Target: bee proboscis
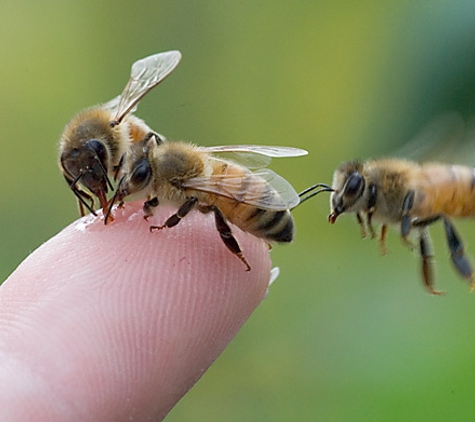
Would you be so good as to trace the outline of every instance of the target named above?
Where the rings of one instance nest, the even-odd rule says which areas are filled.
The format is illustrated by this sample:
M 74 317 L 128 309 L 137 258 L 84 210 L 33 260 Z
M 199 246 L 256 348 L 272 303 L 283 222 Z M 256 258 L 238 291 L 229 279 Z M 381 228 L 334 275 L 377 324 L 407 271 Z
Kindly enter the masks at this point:
M 144 215 L 146 219 L 152 215 L 155 207 L 164 202 L 171 202 L 178 206 L 177 212 L 172 215 L 160 226 L 150 226 L 151 231 L 174 227 L 194 208 L 204 213 L 213 212 L 216 228 L 227 248 L 241 260 L 249 271 L 250 266 L 233 234 L 228 222 L 233 224 L 242 230 L 270 242 L 291 242 L 294 235 L 294 225 L 290 210 L 299 203 L 299 197 L 289 182 L 265 167 L 272 157 L 295 157 L 308 154 L 304 150 L 288 147 L 272 147 L 249 145 L 209 147 L 200 147 L 184 142 L 171 142 L 155 137 L 134 144 L 127 152 L 115 195 L 111 200 L 105 218 L 107 224 L 113 204 L 134 193 L 141 192 L 149 198 L 144 205 Z M 222 158 L 226 155 L 233 159 Z M 254 167 L 253 172 L 247 167 Z
M 386 253 L 385 243 L 388 225 L 396 225 L 405 244 L 418 249 L 421 259 L 422 278 L 425 286 L 431 294 L 441 294 L 434 286 L 433 253 L 428 227 L 437 221 L 442 220 L 452 263 L 459 274 L 470 283 L 471 289 L 475 289 L 475 283 L 472 265 L 466 255 L 463 243 L 451 220 L 452 218 L 475 217 L 475 169 L 467 166 L 438 163 L 417 163 L 401 159 L 382 159 L 376 160 L 347 162 L 340 165 L 334 173 L 332 186 L 318 184 L 302 192 L 302 202 L 323 191 L 331 191 L 331 212 L 328 218 L 330 223 L 334 223 L 342 213 L 354 213 L 364 238 L 368 230 L 372 238 L 376 237 L 372 222 L 377 221 L 382 223 L 379 237 L 381 252 Z M 414 231 L 418 238 L 418 245 L 413 246 L 408 237 Z
M 132 65 L 130 78 L 121 95 L 104 104 L 81 111 L 67 124 L 61 137 L 59 151 L 59 164 L 66 182 L 77 198 L 81 215 L 85 215 L 87 210 L 95 214 L 94 196 L 98 199 L 101 207 L 105 209 L 108 203 L 107 196 L 108 189 L 113 189 L 110 178 L 115 177 L 119 169 L 123 155 L 132 143 L 140 141 L 150 134 L 156 135 L 145 122 L 132 114 L 143 97 L 169 75 L 179 63 L 181 56 L 180 51 L 171 51 L 153 55 L 137 61 Z

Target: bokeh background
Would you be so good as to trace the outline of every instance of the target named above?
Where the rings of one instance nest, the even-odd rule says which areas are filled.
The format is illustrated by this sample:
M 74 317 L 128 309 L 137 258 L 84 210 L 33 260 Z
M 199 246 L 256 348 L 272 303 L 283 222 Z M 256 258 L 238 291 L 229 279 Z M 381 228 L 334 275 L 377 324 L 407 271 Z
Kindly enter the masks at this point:
M 298 191 L 315 182 L 331 182 L 332 170 L 343 160 L 390 154 L 415 137 L 429 120 L 449 109 L 468 119 L 475 111 L 475 3 L 469 0 L 355 1 L 214 0 L 196 1 L 15 1 L 0 0 L 0 279 L 5 279 L 27 255 L 77 217 L 76 205 L 57 168 L 57 143 L 65 123 L 80 109 L 112 98 L 121 92 L 134 60 L 162 50 L 180 49 L 184 58 L 172 76 L 142 101 L 138 115 L 167 137 L 193 141 L 203 145 L 251 143 L 299 146 L 311 151 L 308 157 L 275 161 L 273 168 L 291 181 Z M 438 287 L 449 293 L 442 297 L 430 297 L 420 285 L 417 258 L 391 233 L 388 256 L 380 257 L 377 243 L 361 239 L 353 217 L 340 218 L 334 227 L 327 224 L 328 195 L 323 194 L 294 212 L 298 230 L 294 244 L 274 247 L 271 257 L 282 273 L 266 299 L 218 361 L 169 415 L 167 421 L 466 421 L 475 418 L 475 297 L 451 270 L 440 224 L 432 229 L 438 260 Z M 475 260 L 475 224 L 469 221 L 456 223 Z

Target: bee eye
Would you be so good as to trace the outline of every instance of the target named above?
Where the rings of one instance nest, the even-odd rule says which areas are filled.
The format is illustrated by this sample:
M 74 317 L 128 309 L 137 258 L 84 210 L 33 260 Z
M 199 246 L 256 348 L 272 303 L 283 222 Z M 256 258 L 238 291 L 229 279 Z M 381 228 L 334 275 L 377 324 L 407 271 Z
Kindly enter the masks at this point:
M 96 139 L 91 139 L 85 143 L 88 149 L 94 151 L 94 152 L 102 163 L 105 163 L 107 154 L 106 149 L 103 143 Z
M 130 177 L 130 182 L 135 185 L 143 185 L 147 183 L 151 175 L 151 171 L 149 161 L 146 159 L 142 159 L 136 164 Z
M 364 182 L 363 177 L 358 173 L 352 173 L 354 174 L 350 175 L 346 183 L 344 191 L 346 195 L 352 197 L 357 195 L 361 190 L 363 186 Z

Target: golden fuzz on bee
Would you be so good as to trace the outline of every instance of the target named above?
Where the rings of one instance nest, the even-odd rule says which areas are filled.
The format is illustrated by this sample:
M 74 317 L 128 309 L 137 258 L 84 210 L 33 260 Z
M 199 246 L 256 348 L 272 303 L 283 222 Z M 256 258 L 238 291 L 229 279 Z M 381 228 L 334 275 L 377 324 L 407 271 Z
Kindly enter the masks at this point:
M 382 222 L 380 238 L 381 253 L 386 253 L 385 243 L 388 224 L 398 226 L 404 243 L 412 248 L 418 249 L 421 259 L 421 268 L 424 285 L 431 294 L 440 294 L 434 287 L 434 273 L 432 265 L 433 253 L 428 230 L 428 226 L 440 220 L 444 222 L 444 227 L 452 262 L 457 272 L 470 283 L 472 290 L 475 286 L 472 266 L 465 254 L 463 243 L 450 218 L 471 217 L 475 216 L 475 170 L 470 167 L 438 163 L 426 163 L 420 164 L 406 160 L 394 159 L 381 159 L 383 160 L 353 161 L 344 163 L 337 168 L 334 173 L 332 186 L 320 184 L 311 187 L 303 192 L 308 195 L 303 198 L 302 202 L 323 191 L 331 191 L 331 212 L 328 219 L 333 224 L 342 213 L 355 213 L 363 237 L 369 232 L 372 238 L 376 237 L 372 221 Z M 417 236 L 417 244 L 413 245 L 408 238 L 413 231 Z
M 141 99 L 172 72 L 181 59 L 181 55 L 177 50 L 153 55 L 137 61 L 132 66 L 130 78 L 121 95 L 106 103 L 85 110 L 79 113 L 68 123 L 61 137 L 59 148 L 59 166 L 68 185 L 77 198 L 81 215 L 85 215 L 87 209 L 95 215 L 95 197 L 99 200 L 100 206 L 105 210 L 108 205 L 107 193 L 113 188 L 110 179 L 115 177 L 121 164 L 122 158 L 132 143 L 143 140 L 152 130 L 140 119 L 135 117 L 132 113 Z

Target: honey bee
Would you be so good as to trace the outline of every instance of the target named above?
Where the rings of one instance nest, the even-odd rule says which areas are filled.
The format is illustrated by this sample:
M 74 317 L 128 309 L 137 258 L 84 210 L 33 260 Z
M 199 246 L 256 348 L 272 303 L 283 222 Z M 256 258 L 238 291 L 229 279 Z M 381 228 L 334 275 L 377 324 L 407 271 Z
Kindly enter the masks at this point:
M 101 208 L 106 209 L 108 203 L 107 194 L 109 189 L 113 189 L 110 178 L 116 176 L 122 162 L 122 158 L 127 149 L 132 143 L 140 141 L 147 137 L 160 135 L 152 131 L 146 123 L 132 114 L 140 100 L 152 89 L 167 77 L 175 68 L 181 59 L 181 53 L 177 51 L 170 51 L 149 56 L 137 61 L 132 65 L 130 78 L 121 95 L 104 104 L 81 111 L 66 126 L 60 140 L 59 155 L 59 164 L 66 182 L 77 198 L 81 216 L 85 214 L 87 210 L 96 215 L 94 208 L 94 196 L 99 200 Z
M 216 228 L 226 247 L 241 260 L 249 271 L 251 267 L 244 255 L 228 223 L 232 223 L 239 228 L 269 242 L 292 242 L 294 234 L 294 225 L 290 210 L 299 203 L 299 197 L 289 182 L 265 167 L 272 157 L 293 157 L 306 155 L 308 151 L 287 147 L 272 147 L 247 145 L 208 147 L 200 147 L 184 142 L 170 142 L 154 136 L 132 145 L 128 150 L 115 194 L 111 200 L 105 218 L 107 224 L 113 204 L 117 202 L 121 203 L 126 196 L 139 192 L 147 196 L 148 200 L 144 204 L 144 218 L 148 219 L 152 215 L 155 207 L 166 202 L 178 205 L 178 210 L 159 226 L 149 226 L 151 231 L 174 227 L 194 208 L 204 213 L 213 212 Z M 233 159 L 223 158 L 226 154 Z M 251 171 L 248 167 L 252 167 L 256 171 Z
M 331 191 L 331 212 L 328 218 L 333 225 L 342 213 L 355 213 L 363 238 L 368 230 L 372 238 L 376 237 L 372 223 L 374 219 L 382 224 L 379 237 L 381 252 L 386 253 L 385 243 L 388 225 L 396 225 L 405 244 L 412 246 L 407 236 L 414 230 L 418 238 L 418 249 L 421 259 L 422 276 L 425 287 L 432 294 L 441 294 L 434 287 L 433 255 L 428 226 L 441 219 L 444 224 L 446 238 L 452 262 L 457 272 L 470 283 L 471 289 L 475 288 L 472 265 L 466 255 L 462 241 L 450 218 L 475 217 L 475 169 L 470 167 L 438 163 L 417 163 L 399 159 L 383 159 L 363 162 L 353 161 L 341 164 L 334 173 L 332 186 L 321 184 L 310 187 L 301 193 L 301 203 L 323 191 Z

